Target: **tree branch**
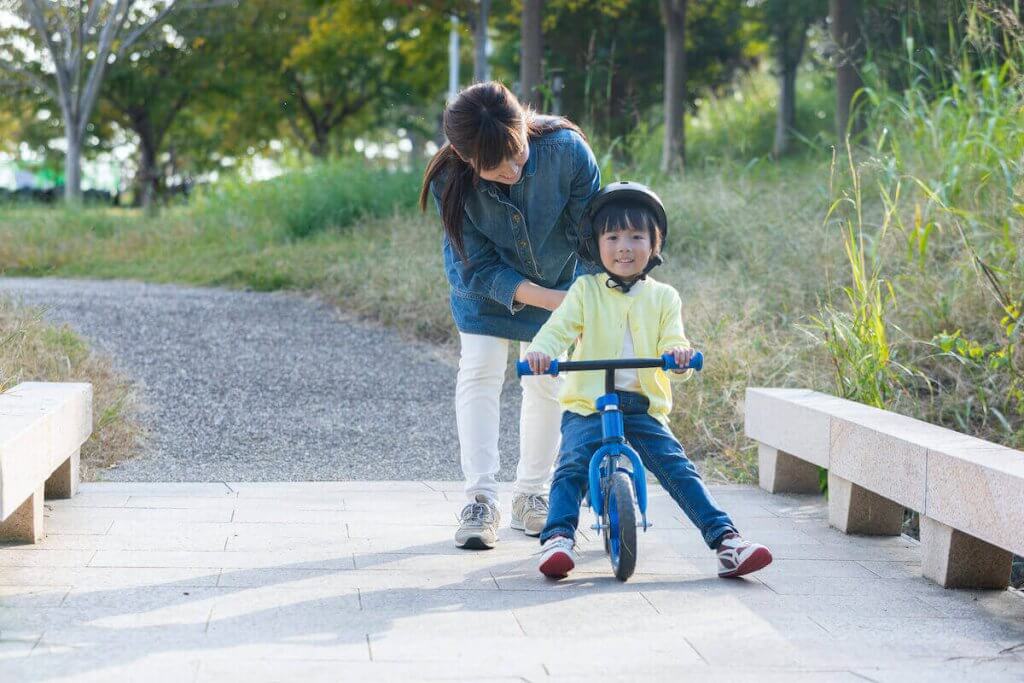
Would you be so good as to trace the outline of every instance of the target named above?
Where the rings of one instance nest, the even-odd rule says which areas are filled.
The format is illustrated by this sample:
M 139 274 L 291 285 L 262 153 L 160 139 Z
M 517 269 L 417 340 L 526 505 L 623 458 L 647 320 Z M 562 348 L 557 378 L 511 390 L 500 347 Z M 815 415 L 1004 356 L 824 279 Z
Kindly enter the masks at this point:
M 179 3 L 174 0 L 169 0 L 166 5 L 154 18 L 138 27 L 123 39 L 116 54 L 117 58 L 120 59 L 128 48 L 132 46 L 139 38 L 151 28 L 162 21 L 173 11 L 178 7 Z
M 66 65 L 58 51 L 56 45 L 52 40 L 41 8 L 37 0 L 23 0 L 29 11 L 29 19 L 30 23 L 39 35 L 54 62 L 55 73 L 61 93 L 70 95 L 70 84 L 67 76 Z
M 33 85 L 46 91 L 48 95 L 56 101 L 59 99 L 57 93 L 53 88 L 50 83 L 38 75 L 18 67 L 13 64 L 6 61 L 0 61 L 0 69 L 5 71 L 29 82 Z M 14 84 L 18 81 L 12 81 Z M 21 85 L 25 85 L 22 81 Z
M 78 129 L 77 133 L 80 139 L 84 135 L 98 92 L 112 47 L 113 43 L 125 20 L 134 0 L 118 0 L 102 30 L 98 42 L 95 59 L 90 69 L 85 87 L 79 95 L 78 102 Z

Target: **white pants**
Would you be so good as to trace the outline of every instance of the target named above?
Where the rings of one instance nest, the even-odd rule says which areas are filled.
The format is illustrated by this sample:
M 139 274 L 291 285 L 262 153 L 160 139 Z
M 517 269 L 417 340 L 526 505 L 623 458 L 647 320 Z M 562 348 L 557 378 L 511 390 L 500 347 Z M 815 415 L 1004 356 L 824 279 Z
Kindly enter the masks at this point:
M 461 353 L 456 388 L 456 416 L 467 499 L 471 501 L 480 493 L 496 500 L 498 496 L 497 476 L 500 466 L 498 447 L 499 433 L 499 401 L 507 365 L 509 340 L 489 336 L 460 333 Z M 561 377 L 540 376 L 521 378 L 522 404 L 520 420 L 520 450 L 514 493 L 547 495 L 549 489 L 552 470 L 560 445 L 561 408 L 557 398 L 563 381 Z M 524 354 L 527 344 L 521 342 L 520 355 Z

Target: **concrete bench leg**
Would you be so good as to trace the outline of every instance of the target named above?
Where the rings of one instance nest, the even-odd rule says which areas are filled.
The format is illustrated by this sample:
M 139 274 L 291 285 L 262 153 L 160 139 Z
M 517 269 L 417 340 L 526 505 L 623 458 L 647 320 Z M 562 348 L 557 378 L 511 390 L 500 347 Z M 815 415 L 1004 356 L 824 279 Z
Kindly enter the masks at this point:
M 922 547 L 922 575 L 946 588 L 1005 589 L 1008 585 L 1012 566 L 1012 553 L 922 515 L 920 519 L 920 535 Z
M 0 521 L 0 541 L 15 541 L 31 543 L 36 543 L 44 539 L 43 522 L 44 487 L 40 486 L 34 493 L 5 520 Z
M 902 527 L 904 510 L 902 505 L 895 503 L 849 481 L 835 475 L 830 471 L 828 475 L 828 504 L 830 525 L 845 533 L 873 535 L 900 535 Z
M 45 483 L 45 496 L 49 499 L 63 499 L 72 498 L 77 492 L 79 483 L 80 449 L 76 449 L 51 475 Z
M 763 444 L 758 444 L 759 486 L 770 493 L 820 493 L 818 467 L 784 452 Z

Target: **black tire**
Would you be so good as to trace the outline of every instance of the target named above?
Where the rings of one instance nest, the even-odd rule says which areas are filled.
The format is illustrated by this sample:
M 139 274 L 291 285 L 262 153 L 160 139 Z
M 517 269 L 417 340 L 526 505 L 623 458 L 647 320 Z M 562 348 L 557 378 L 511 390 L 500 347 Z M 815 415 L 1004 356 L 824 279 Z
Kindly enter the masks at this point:
M 634 573 L 637 555 L 636 519 L 633 486 L 628 474 L 621 472 L 616 472 L 612 474 L 605 499 L 605 546 L 610 558 L 615 576 L 622 581 L 628 580 Z

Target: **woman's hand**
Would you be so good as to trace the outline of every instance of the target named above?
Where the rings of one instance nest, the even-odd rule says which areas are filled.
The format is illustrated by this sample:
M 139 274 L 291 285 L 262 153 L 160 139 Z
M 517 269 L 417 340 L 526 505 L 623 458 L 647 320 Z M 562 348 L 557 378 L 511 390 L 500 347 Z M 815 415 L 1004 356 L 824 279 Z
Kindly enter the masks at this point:
M 528 363 L 532 372 L 535 374 L 544 374 L 549 368 L 551 364 L 551 357 L 541 352 L 530 352 L 526 354 L 525 359 Z
M 545 288 L 527 280 L 524 280 L 515 291 L 514 298 L 515 301 L 521 303 L 552 311 L 557 308 L 565 297 L 566 292 L 559 290 Z
M 683 348 L 677 347 L 666 350 L 666 353 L 671 354 L 676 362 L 678 369 L 673 369 L 673 373 L 681 374 L 687 372 L 687 367 L 694 354 L 694 349 L 690 348 Z

